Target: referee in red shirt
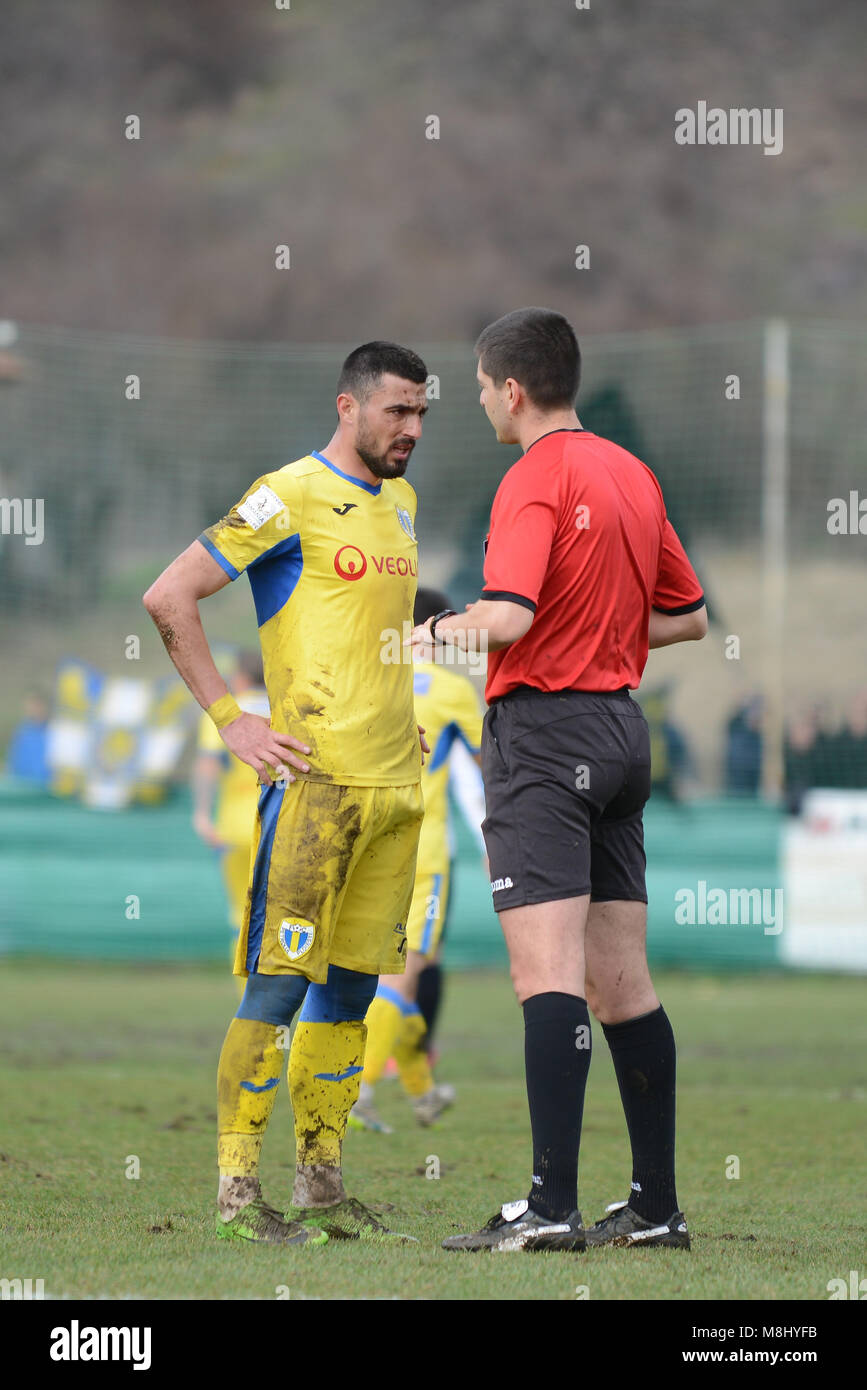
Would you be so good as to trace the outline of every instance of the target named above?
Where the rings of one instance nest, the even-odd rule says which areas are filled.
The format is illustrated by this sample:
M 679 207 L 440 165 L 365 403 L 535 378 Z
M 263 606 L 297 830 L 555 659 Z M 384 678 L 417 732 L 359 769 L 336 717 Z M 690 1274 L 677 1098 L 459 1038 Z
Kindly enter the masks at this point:
M 646 898 L 642 813 L 650 791 L 649 734 L 642 711 L 628 693 L 639 685 L 649 648 L 704 637 L 707 621 L 702 588 L 666 515 L 661 489 L 651 470 L 624 449 L 583 429 L 573 408 L 580 378 L 580 352 L 573 329 L 561 314 L 533 307 L 508 314 L 485 329 L 476 343 L 481 402 L 501 444 L 519 444 L 524 454 L 506 473 L 493 500 L 481 598 L 462 615 L 442 613 L 412 633 L 414 645 L 450 643 L 489 650 L 482 757 L 487 813 L 483 828 L 490 862 L 493 897 L 509 951 L 512 981 L 524 1014 L 526 1078 L 533 1140 L 533 1174 L 528 1198 L 506 1203 L 481 1231 L 444 1240 L 451 1250 L 583 1250 L 586 1244 L 690 1246 L 675 1187 L 675 1044 L 671 1025 L 654 991 L 646 960 Z M 578 1153 L 591 1042 L 589 1007 L 598 1019 L 612 1053 L 632 1147 L 631 1195 L 585 1232 L 577 1201 Z

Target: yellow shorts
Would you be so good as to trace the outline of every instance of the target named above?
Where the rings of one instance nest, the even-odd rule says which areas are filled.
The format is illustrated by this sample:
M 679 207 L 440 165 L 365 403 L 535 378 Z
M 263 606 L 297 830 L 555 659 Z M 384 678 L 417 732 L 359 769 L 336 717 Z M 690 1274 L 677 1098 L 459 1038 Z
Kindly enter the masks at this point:
M 428 956 L 433 955 L 439 943 L 445 921 L 449 888 L 449 865 L 447 861 L 439 872 L 417 871 L 414 891 L 407 924 L 407 947 Z
M 232 845 L 220 852 L 221 868 L 228 901 L 228 911 L 229 923 L 236 932 L 240 930 L 245 916 L 250 876 L 251 844 L 247 842 L 240 845 Z
M 420 784 L 396 787 L 353 787 L 299 780 L 284 787 L 265 787 L 259 801 L 249 898 L 235 958 L 234 973 L 300 974 L 319 984 L 326 980 L 329 963 L 368 974 L 398 974 L 405 969 L 406 925 L 413 889 L 418 842 L 424 810 Z

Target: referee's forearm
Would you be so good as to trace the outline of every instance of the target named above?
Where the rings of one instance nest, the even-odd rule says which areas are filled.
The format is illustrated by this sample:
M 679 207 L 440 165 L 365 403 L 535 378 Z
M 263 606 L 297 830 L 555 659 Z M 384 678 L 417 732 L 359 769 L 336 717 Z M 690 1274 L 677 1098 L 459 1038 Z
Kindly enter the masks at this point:
M 703 607 L 685 614 L 668 614 L 652 608 L 649 619 L 648 644 L 650 650 L 686 641 L 701 640 L 707 633 L 707 607 Z
M 463 615 L 442 619 L 437 623 L 436 632 L 437 638 L 466 650 L 481 651 L 495 651 L 511 645 L 527 632 L 533 620 L 534 612 L 512 602 L 480 599 Z

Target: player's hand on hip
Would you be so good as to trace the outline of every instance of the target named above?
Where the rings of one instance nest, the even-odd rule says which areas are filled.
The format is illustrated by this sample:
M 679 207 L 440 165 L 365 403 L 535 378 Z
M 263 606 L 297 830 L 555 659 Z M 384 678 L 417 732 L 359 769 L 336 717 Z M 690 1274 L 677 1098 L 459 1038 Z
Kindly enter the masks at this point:
M 264 785 L 271 785 L 277 778 L 292 783 L 296 780 L 290 769 L 294 768 L 304 772 L 310 772 L 309 764 L 295 753 L 309 754 L 310 748 L 297 739 L 287 734 L 273 730 L 267 720 L 257 715 L 243 713 L 220 731 L 223 741 L 232 753 L 255 770 Z
M 422 753 L 422 765 L 424 765 L 425 755 L 429 755 L 431 751 L 430 747 L 425 737 L 426 730 L 423 726 L 417 725 L 420 746 Z

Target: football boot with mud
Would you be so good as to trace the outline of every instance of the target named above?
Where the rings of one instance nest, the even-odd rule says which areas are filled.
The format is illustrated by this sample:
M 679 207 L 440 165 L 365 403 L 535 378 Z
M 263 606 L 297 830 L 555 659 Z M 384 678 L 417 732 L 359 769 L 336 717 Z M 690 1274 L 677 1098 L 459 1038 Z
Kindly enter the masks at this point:
M 455 1087 L 445 1083 L 436 1083 L 428 1092 L 412 1099 L 412 1106 L 417 1123 L 424 1127 L 433 1126 L 443 1113 L 454 1104 L 456 1096 Z
M 504 1204 L 499 1212 L 477 1233 L 449 1237 L 442 1241 L 442 1248 L 454 1251 L 557 1251 L 580 1252 L 585 1249 L 585 1234 L 581 1214 L 577 1209 L 562 1221 L 552 1221 L 532 1210 L 527 1199 Z
M 653 1222 L 646 1220 L 633 1211 L 625 1201 L 611 1203 L 606 1209 L 606 1216 L 586 1230 L 587 1246 L 610 1245 L 614 1247 L 634 1246 L 639 1247 L 662 1246 L 672 1248 L 691 1249 L 691 1243 L 683 1212 L 676 1211 L 666 1222 Z
M 323 1230 L 331 1240 L 360 1240 L 365 1242 L 387 1244 L 402 1244 L 419 1243 L 415 1237 L 390 1230 L 375 1213 L 355 1198 L 349 1197 L 333 1205 L 307 1208 L 291 1207 L 284 1214 L 285 1221 Z
M 313 1223 L 302 1224 L 284 1219 L 282 1214 L 270 1206 L 259 1196 L 244 1206 L 229 1221 L 223 1220 L 218 1211 L 216 1218 L 216 1233 L 218 1238 L 231 1241 L 281 1245 L 318 1247 L 327 1244 L 328 1235 Z

